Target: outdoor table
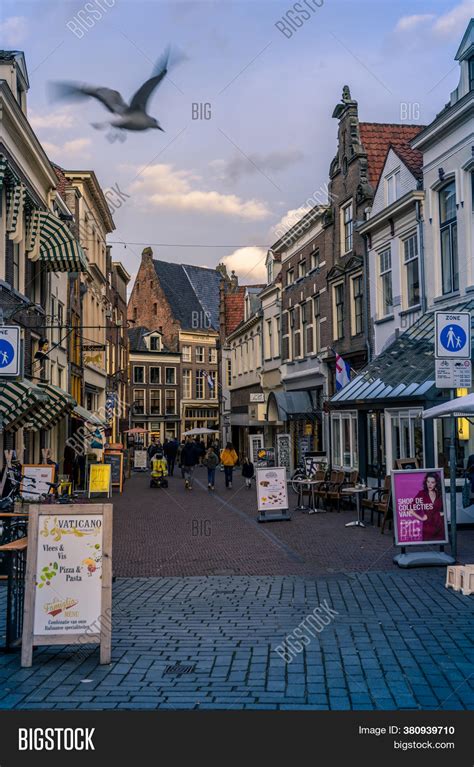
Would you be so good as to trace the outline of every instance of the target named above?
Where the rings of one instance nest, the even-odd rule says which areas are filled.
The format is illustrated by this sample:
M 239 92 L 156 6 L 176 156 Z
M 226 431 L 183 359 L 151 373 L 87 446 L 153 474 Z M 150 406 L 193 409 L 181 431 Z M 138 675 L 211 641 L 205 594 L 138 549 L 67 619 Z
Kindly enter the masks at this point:
M 346 523 L 345 527 L 365 527 L 365 524 L 361 520 L 361 508 L 360 499 L 361 495 L 366 493 L 371 489 L 368 487 L 347 487 L 341 489 L 341 493 L 349 495 L 354 495 L 356 499 L 357 516 L 357 520 L 351 521 L 353 522 Z
M 315 487 L 325 481 L 323 480 L 301 479 L 295 479 L 291 483 L 298 485 L 298 505 L 295 510 L 301 510 L 302 512 L 311 514 L 316 513 L 323 513 L 327 510 L 316 508 L 315 497 Z M 307 486 L 310 488 L 312 505 L 308 507 L 303 504 L 303 486 Z

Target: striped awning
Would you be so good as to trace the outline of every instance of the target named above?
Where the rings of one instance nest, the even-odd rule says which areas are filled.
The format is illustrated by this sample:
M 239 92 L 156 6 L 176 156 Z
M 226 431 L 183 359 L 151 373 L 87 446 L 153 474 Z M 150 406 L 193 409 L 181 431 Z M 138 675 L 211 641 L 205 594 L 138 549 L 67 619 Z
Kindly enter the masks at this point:
M 69 394 L 63 390 L 53 385 L 40 383 L 38 386 L 48 397 L 48 402 L 40 408 L 34 411 L 32 421 L 32 429 L 35 430 L 51 428 L 68 413 L 72 411 L 76 404 L 76 400 Z
M 64 223 L 51 212 L 38 211 L 36 214 L 40 240 L 39 259 L 47 270 L 63 272 L 88 272 L 88 265 L 87 258 L 81 246 L 75 238 L 73 234 Z M 36 260 L 32 255 L 30 260 Z
M 8 380 L 4 379 L 0 381 L 0 431 L 15 431 L 22 427 L 30 418 L 34 410 L 38 407 L 40 408 L 48 402 L 48 395 L 36 385 L 26 379 L 20 380 Z
M 87 425 L 101 428 L 105 428 L 109 425 L 106 420 L 84 408 L 83 406 L 76 404 L 73 410 L 73 415 L 84 421 Z

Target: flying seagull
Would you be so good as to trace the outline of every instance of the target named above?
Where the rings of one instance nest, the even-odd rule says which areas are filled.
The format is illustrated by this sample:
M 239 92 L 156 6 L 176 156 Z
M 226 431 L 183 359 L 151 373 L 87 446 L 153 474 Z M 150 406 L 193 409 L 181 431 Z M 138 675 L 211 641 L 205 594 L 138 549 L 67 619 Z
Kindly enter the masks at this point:
M 94 98 L 101 102 L 108 111 L 112 113 L 113 117 L 105 122 L 101 123 L 92 123 L 93 128 L 102 129 L 111 126 L 113 130 L 108 138 L 113 141 L 117 137 L 125 141 L 125 136 L 121 131 L 143 131 L 149 129 L 155 129 L 164 130 L 157 119 L 147 114 L 147 104 L 153 92 L 160 84 L 168 72 L 170 51 L 168 47 L 158 61 L 150 78 L 142 84 L 133 96 L 129 105 L 125 102 L 119 91 L 104 87 L 99 87 L 73 82 L 57 82 L 52 84 L 53 88 L 52 93 L 54 98 L 80 100 L 90 98 Z

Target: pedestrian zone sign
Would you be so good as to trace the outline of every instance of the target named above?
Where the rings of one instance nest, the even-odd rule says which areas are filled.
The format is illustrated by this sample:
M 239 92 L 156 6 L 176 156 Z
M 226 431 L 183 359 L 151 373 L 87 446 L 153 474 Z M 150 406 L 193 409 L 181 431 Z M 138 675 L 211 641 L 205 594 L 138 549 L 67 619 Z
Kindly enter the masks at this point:
M 471 334 L 470 330 L 471 320 L 471 316 L 469 312 L 463 312 L 459 313 L 451 312 L 436 312 L 436 359 L 448 359 L 452 358 L 467 359 L 471 359 Z
M 15 377 L 20 375 L 20 339 L 19 326 L 5 326 L 0 326 L 0 377 Z

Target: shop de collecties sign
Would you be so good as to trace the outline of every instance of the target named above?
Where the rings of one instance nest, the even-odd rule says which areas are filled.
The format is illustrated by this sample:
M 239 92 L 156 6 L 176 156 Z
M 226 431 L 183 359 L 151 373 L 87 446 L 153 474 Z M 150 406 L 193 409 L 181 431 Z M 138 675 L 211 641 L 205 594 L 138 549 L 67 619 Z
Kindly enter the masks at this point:
M 30 507 L 29 538 L 25 587 L 25 604 L 22 649 L 22 666 L 32 666 L 32 648 L 37 645 L 57 644 L 60 636 L 62 644 L 101 643 L 101 663 L 110 662 L 111 608 L 111 580 L 112 576 L 111 551 L 112 504 L 75 504 L 61 511 L 51 511 L 43 504 L 34 504 Z
M 425 544 L 443 544 L 448 542 L 448 535 L 444 478 L 443 469 L 433 469 L 403 470 L 392 470 L 392 497 L 393 501 L 395 541 L 397 546 L 405 546 Z

